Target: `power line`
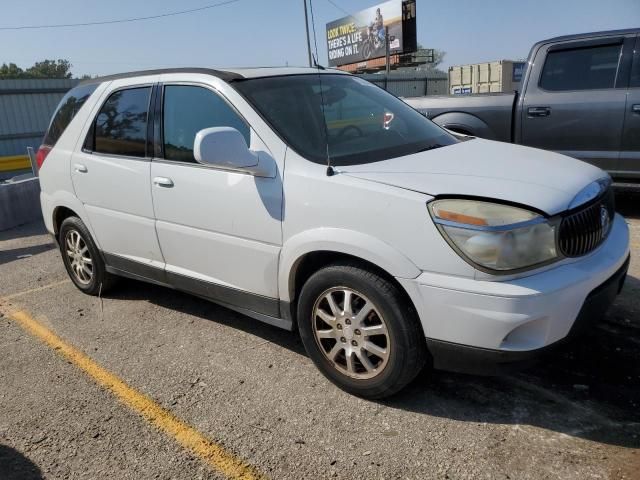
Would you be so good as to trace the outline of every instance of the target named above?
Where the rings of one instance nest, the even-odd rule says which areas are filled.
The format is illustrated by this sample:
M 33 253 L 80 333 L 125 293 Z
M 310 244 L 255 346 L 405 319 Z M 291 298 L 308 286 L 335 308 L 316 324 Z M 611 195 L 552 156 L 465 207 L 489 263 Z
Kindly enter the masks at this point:
M 327 0 L 328 2 L 336 8 L 344 13 L 349 16 L 352 16 L 352 14 L 331 0 Z
M 109 24 L 126 23 L 150 20 L 174 16 L 187 14 L 214 8 L 238 2 L 241 0 L 228 0 L 217 3 L 207 5 L 202 7 L 179 11 L 165 13 L 156 15 L 113 20 L 88 22 L 82 23 L 59 24 L 43 25 L 27 25 L 8 27 L 0 27 L 0 31 L 13 30 L 40 29 L 77 27 L 86 26 L 105 25 Z

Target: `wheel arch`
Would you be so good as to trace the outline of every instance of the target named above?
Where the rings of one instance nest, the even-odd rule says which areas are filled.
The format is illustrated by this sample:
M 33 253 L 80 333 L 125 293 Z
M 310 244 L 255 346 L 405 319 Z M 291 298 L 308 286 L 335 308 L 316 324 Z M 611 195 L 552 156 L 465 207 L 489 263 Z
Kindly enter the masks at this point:
M 99 239 L 97 238 L 90 222 L 83 204 L 74 196 L 67 192 L 59 192 L 47 198 L 42 198 L 43 210 L 43 214 L 48 216 L 47 220 L 51 222 L 48 226 L 49 231 L 57 238 L 60 226 L 65 219 L 71 216 L 77 216 L 85 225 L 89 231 L 95 244 L 100 249 Z M 44 212 L 50 212 L 47 214 Z
M 380 240 L 362 233 L 340 229 L 329 229 L 325 228 L 301 233 L 291 238 L 285 245 L 281 253 L 279 282 L 280 300 L 288 304 L 294 317 L 295 306 L 302 284 L 314 273 L 325 266 L 339 262 L 358 264 L 377 273 L 395 285 L 411 304 L 415 308 L 410 295 L 395 277 L 415 278 L 422 272 L 407 257 Z
M 432 118 L 432 121 L 441 126 L 450 130 L 467 135 L 476 136 L 490 140 L 495 139 L 495 134 L 485 122 L 479 118 L 471 114 L 463 112 L 447 112 Z
M 75 216 L 79 217 L 76 212 L 68 207 L 64 206 L 59 206 L 54 209 L 53 214 L 53 223 L 54 233 L 56 237 L 58 236 L 60 231 L 60 227 L 62 223 L 65 219 L 70 217 Z

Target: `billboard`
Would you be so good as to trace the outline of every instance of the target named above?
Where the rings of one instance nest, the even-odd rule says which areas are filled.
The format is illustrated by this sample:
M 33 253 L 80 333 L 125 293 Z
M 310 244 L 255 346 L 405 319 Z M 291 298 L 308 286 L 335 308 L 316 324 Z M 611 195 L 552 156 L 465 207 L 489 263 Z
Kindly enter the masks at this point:
M 403 19 L 402 0 L 391 0 L 334 21 L 326 24 L 326 35 L 328 54 L 328 63 L 330 67 L 365 61 L 371 59 L 385 56 L 385 27 L 389 28 L 390 44 L 390 54 L 403 53 Z

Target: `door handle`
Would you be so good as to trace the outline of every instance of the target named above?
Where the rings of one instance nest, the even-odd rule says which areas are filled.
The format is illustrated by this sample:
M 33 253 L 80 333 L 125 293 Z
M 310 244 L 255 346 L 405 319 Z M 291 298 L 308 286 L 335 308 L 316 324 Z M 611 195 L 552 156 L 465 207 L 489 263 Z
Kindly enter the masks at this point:
M 173 181 L 169 178 L 165 177 L 155 177 L 153 180 L 153 184 L 159 187 L 170 188 L 172 188 L 174 185 Z
M 74 168 L 75 172 L 80 173 L 87 173 L 88 171 L 87 167 L 86 166 L 82 164 L 76 163 L 75 165 L 74 163 Z
M 529 107 L 527 111 L 528 116 L 531 117 L 544 117 L 549 116 L 551 112 L 551 108 L 549 107 Z
M 636 104 L 632 105 L 631 109 L 633 113 L 640 114 L 640 104 Z

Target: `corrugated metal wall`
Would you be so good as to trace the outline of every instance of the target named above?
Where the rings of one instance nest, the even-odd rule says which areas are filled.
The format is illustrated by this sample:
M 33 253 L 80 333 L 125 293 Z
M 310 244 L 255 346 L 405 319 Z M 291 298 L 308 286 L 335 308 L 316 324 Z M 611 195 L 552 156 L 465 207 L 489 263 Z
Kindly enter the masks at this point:
M 430 95 L 446 95 L 448 92 L 448 76 L 444 73 L 429 72 L 429 73 L 416 71 L 404 73 L 394 72 L 388 76 L 385 74 L 359 74 L 359 76 L 385 89 L 391 93 L 399 97 L 414 97 Z
M 0 80 L 0 156 L 26 155 L 26 147 L 31 146 L 37 149 L 41 142 L 46 129 L 54 111 L 64 94 L 80 81 L 75 79 L 20 79 L 18 80 Z

